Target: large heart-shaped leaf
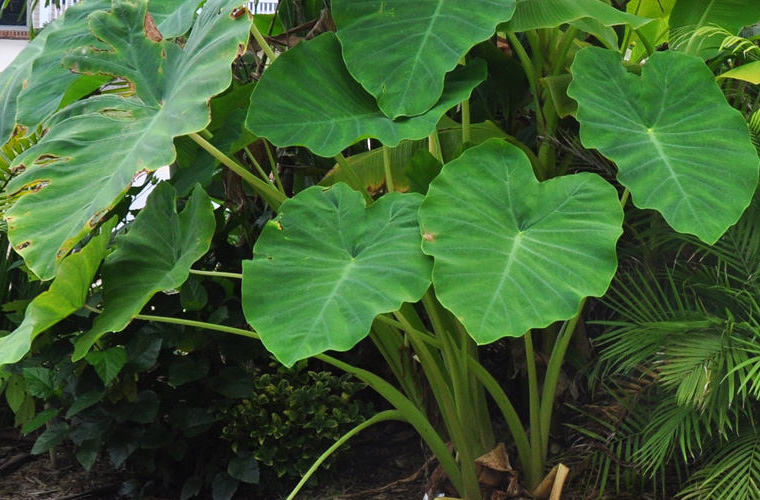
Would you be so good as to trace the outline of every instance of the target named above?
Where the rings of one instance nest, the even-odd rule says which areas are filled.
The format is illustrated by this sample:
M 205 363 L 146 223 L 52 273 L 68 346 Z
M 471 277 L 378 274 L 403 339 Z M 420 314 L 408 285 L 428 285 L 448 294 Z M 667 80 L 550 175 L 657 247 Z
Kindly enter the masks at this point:
M 605 3 L 598 0 L 517 0 L 515 13 L 506 26 L 509 31 L 520 32 L 544 28 L 552 28 L 584 19 L 591 19 L 603 26 L 610 26 L 628 24 L 634 28 L 638 28 L 652 21 L 651 20 L 618 10 Z
M 48 290 L 35 298 L 27 308 L 24 319 L 20 326 L 10 334 L 0 339 L 0 365 L 18 362 L 28 352 L 35 337 L 81 308 L 85 303 L 95 274 L 105 256 L 111 233 L 116 221 L 112 220 L 101 228 L 101 234 L 92 239 L 80 252 L 74 253 L 65 258 L 59 268 L 55 279 Z
M 297 361 L 328 350 L 348 350 L 368 334 L 374 318 L 379 314 L 395 311 L 404 303 L 418 301 L 429 287 L 431 262 L 421 251 L 417 214 L 422 197 L 417 194 L 393 193 L 385 196 L 366 209 L 362 196 L 341 182 L 331 188 L 311 187 L 282 204 L 278 219 L 265 227 L 254 248 L 254 259 L 243 263 L 243 307 L 246 318 L 259 334 L 265 346 L 286 366 L 292 366 Z
M 509 20 L 514 10 L 516 0 L 333 0 L 332 11 L 338 30 L 337 34 L 343 47 L 343 56 L 349 71 L 376 100 L 382 112 L 391 118 L 420 115 L 436 105 L 444 89 L 444 77 L 474 45 L 490 37 L 499 23 Z
M 302 145 L 321 156 L 331 157 L 363 138 L 373 137 L 394 148 L 402 139 L 421 139 L 432 132 L 443 114 L 457 103 L 467 98 L 475 87 L 486 78 L 486 67 L 483 61 L 477 60 L 451 73 L 447 78 L 446 89 L 437 104 L 422 115 L 394 120 L 387 117 L 379 110 L 375 101 L 348 73 L 340 54 L 340 46 L 334 34 L 326 33 L 310 41 L 301 43 L 278 58 L 265 73 L 253 93 L 246 125 L 255 135 L 265 137 L 278 146 Z M 295 74 L 300 74 L 301 78 L 291 78 Z
M 177 289 L 187 280 L 192 264 L 207 252 L 215 229 L 215 220 L 210 198 L 199 186 L 195 188 L 183 211 L 177 214 L 175 189 L 167 182 L 158 185 L 151 195 L 146 206 L 138 215 L 126 234 L 116 238 L 115 243 L 116 250 L 107 257 L 102 270 L 103 288 L 103 313 L 95 319 L 92 329 L 75 343 L 74 360 L 84 357 L 95 342 L 106 333 L 122 331 L 156 293 L 166 290 Z
M 68 61 L 81 70 L 130 76 L 138 97 L 129 99 L 112 96 L 100 96 L 76 103 L 56 114 L 46 125 L 50 130 L 38 144 L 16 158 L 11 168 L 26 170 L 9 184 L 7 193 L 23 194 L 7 212 L 10 239 L 33 271 L 44 280 L 52 277 L 57 263 L 122 197 L 136 175 L 172 163 L 175 156 L 173 141 L 175 137 L 202 130 L 210 122 L 208 100 L 227 88 L 231 80 L 230 65 L 247 39 L 250 21 L 246 16 L 235 19 L 229 14 L 238 3 L 234 0 L 208 0 L 183 48 L 168 41 L 154 42 L 145 38 L 146 0 L 114 0 L 112 12 L 97 12 L 90 18 L 92 30 L 112 47 L 112 52 L 86 48 Z
M 530 162 L 520 149 L 496 138 L 463 152 L 460 157 L 444 166 L 443 171 L 431 184 L 419 213 L 424 252 L 434 257 L 433 282 L 438 300 L 456 315 L 479 344 L 489 343 L 505 336 L 520 336 L 531 328 L 544 327 L 555 321 L 573 317 L 583 297 L 603 295 L 617 268 L 616 242 L 622 232 L 623 213 L 614 188 L 595 173 L 583 173 L 556 178 L 540 183 L 535 178 Z
M 715 55 L 724 36 L 707 36 L 700 32 L 700 28 L 715 26 L 723 28 L 733 34 L 738 34 L 742 27 L 760 22 L 760 3 L 755 0 L 677 0 L 670 16 L 670 43 L 672 48 L 707 58 Z
M 713 243 L 734 223 L 749 204 L 758 182 L 758 158 L 742 115 L 727 103 L 710 70 L 700 59 L 677 52 L 657 52 L 647 62 L 640 77 L 626 71 L 615 52 L 593 47 L 579 51 L 572 66 L 573 80 L 567 93 L 578 102 L 577 118 L 581 125 L 580 137 L 585 147 L 597 149 L 617 164 L 619 181 L 630 190 L 634 202 L 638 207 L 657 209 L 676 231 L 694 234 L 707 243 Z

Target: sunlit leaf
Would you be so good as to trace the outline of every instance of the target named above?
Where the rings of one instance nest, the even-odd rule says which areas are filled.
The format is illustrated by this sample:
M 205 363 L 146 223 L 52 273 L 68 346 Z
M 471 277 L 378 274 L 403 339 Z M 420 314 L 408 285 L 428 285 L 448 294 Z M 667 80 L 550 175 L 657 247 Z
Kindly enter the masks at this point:
M 507 24 L 507 29 L 511 31 L 520 32 L 544 28 L 552 28 L 583 19 L 593 19 L 603 26 L 610 26 L 627 24 L 639 28 L 652 20 L 619 10 L 599 0 L 517 0 L 516 9 L 512 18 Z
M 374 97 L 383 113 L 392 118 L 420 115 L 435 106 L 444 91 L 444 75 L 454 69 L 462 57 L 475 45 L 493 34 L 498 23 L 509 20 L 515 8 L 515 0 L 332 0 L 332 13 L 338 28 L 337 35 L 343 47 L 343 57 L 350 73 Z
M 449 74 L 443 94 L 433 108 L 418 116 L 393 120 L 383 114 L 372 97 L 349 75 L 341 57 L 340 46 L 334 34 L 326 33 L 307 42 L 303 42 L 279 57 L 265 73 L 253 92 L 246 126 L 256 135 L 267 138 L 277 146 L 303 145 L 318 155 L 330 158 L 360 140 L 371 137 L 379 139 L 383 144 L 394 147 L 405 139 L 421 139 L 430 134 L 444 113 L 459 102 L 469 97 L 472 91 L 486 76 L 485 63 L 479 59 Z
M 713 243 L 738 219 L 751 200 L 757 185 L 759 160 L 742 115 L 727 103 L 710 70 L 700 59 L 677 52 L 657 52 L 645 63 L 640 77 L 626 71 L 615 52 L 592 47 L 579 51 L 572 66 L 573 80 L 567 93 L 578 102 L 577 120 L 581 123 L 580 137 L 585 147 L 597 149 L 617 164 L 619 181 L 631 191 L 632 201 L 639 207 L 659 210 L 674 230 L 694 234 L 707 243 Z
M 246 318 L 259 334 L 265 346 L 286 366 L 292 366 L 297 361 L 327 350 L 348 350 L 367 335 L 377 314 L 395 311 L 404 303 L 418 301 L 430 284 L 431 261 L 421 252 L 417 213 L 422 197 L 417 194 L 394 193 L 384 196 L 367 209 L 361 195 L 340 182 L 330 188 L 310 187 L 283 204 L 278 219 L 265 227 L 255 246 L 253 260 L 244 262 L 242 296 Z
M 433 282 L 438 300 L 455 314 L 478 343 L 485 344 L 506 336 L 520 336 L 532 328 L 544 327 L 555 321 L 573 317 L 584 297 L 602 295 L 608 287 L 617 267 L 615 244 L 622 231 L 623 213 L 614 188 L 595 173 L 582 173 L 556 178 L 539 183 L 535 177 L 529 160 L 520 149 L 500 140 L 494 139 L 468 150 L 460 157 L 444 166 L 443 171 L 431 184 L 419 215 L 424 252 L 434 257 Z
M 740 80 L 756 85 L 760 85 L 760 61 L 753 61 L 734 68 L 719 75 L 718 78 L 728 78 Z
M 114 243 L 116 250 L 107 257 L 103 267 L 103 313 L 95 319 L 92 329 L 75 343 L 74 360 L 86 355 L 92 345 L 105 333 L 122 331 L 155 293 L 165 290 L 177 289 L 187 280 L 191 265 L 207 252 L 215 229 L 215 220 L 210 198 L 200 187 L 196 187 L 183 211 L 178 215 L 174 188 L 167 182 L 158 185 L 150 197 L 146 206 L 138 215 L 126 234 L 118 236 Z

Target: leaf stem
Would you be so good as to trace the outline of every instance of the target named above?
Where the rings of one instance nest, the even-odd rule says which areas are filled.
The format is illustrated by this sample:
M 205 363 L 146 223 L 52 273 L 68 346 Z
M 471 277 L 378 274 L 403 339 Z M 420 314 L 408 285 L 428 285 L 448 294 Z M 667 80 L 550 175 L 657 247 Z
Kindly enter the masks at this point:
M 215 146 L 195 132 L 188 135 L 192 139 L 216 159 L 237 174 L 262 196 L 273 209 L 278 210 L 280 206 L 287 198 L 284 194 L 268 183 L 263 181 L 254 175 L 244 167 L 236 162 L 216 148 Z
M 399 411 L 406 421 L 414 427 L 435 455 L 444 471 L 458 491 L 463 491 L 462 475 L 457 464 L 447 446 L 424 415 L 412 402 L 393 386 L 380 377 L 366 370 L 356 367 L 325 354 L 317 354 L 314 358 L 331 365 L 364 381 Z M 134 319 L 164 323 L 175 324 L 223 332 L 260 340 L 259 335 L 253 331 L 221 325 L 178 318 L 147 315 L 137 315 Z
M 240 273 L 223 272 L 215 271 L 210 271 L 191 269 L 190 274 L 202 276 L 214 277 L 227 278 L 238 279 L 242 279 L 243 275 Z
M 247 146 L 243 148 L 243 150 L 246 156 L 259 174 L 262 179 L 266 182 L 271 182 L 268 176 L 254 156 L 250 151 Z
M 285 500 L 293 500 L 298 493 L 325 460 L 351 438 L 363 430 L 375 424 L 390 420 L 407 421 L 399 410 L 387 410 L 377 414 L 356 426 L 347 432 L 342 436 L 320 456 L 318 458 L 307 471 L 299 482 Z
M 267 156 L 270 163 L 270 168 L 273 176 L 277 185 L 281 192 L 285 193 L 285 191 L 282 183 L 274 156 L 272 152 L 268 140 L 263 141 Z
M 134 319 L 162 323 L 173 324 L 211 330 L 238 335 L 249 338 L 260 340 L 259 336 L 256 332 L 228 326 L 185 319 L 181 318 L 147 315 L 139 314 L 134 316 Z
M 383 144 L 383 159 L 385 175 L 386 187 L 389 193 L 394 191 L 394 183 L 392 173 L 389 147 Z
M 540 418 L 540 412 L 541 406 L 539 396 L 538 381 L 535 356 L 532 339 L 532 334 L 529 330 L 524 337 L 527 372 L 528 372 L 529 398 L 530 430 L 530 466 L 527 471 L 528 488 L 531 490 L 539 483 L 543 471 L 542 448 L 543 450 Z
M 370 386 L 401 412 L 406 419 L 417 431 L 435 455 L 444 471 L 459 492 L 464 492 L 461 472 L 457 463 L 446 444 L 432 426 L 426 416 L 407 398 L 399 391 L 385 380 L 370 372 L 353 366 L 327 355 L 321 354 L 314 357 L 360 379 Z
M 354 187 L 360 191 L 364 197 L 368 205 L 374 201 L 363 182 L 351 164 L 341 152 L 335 158 L 340 167 L 344 170 L 351 180 L 354 185 Z
M 274 52 L 271 47 L 268 43 L 265 38 L 259 30 L 255 22 L 252 22 L 250 30 L 255 39 L 269 59 L 273 62 L 277 56 Z
M 444 162 L 442 151 L 437 129 L 429 135 L 428 140 L 428 147 L 429 151 L 436 159 L 442 163 Z

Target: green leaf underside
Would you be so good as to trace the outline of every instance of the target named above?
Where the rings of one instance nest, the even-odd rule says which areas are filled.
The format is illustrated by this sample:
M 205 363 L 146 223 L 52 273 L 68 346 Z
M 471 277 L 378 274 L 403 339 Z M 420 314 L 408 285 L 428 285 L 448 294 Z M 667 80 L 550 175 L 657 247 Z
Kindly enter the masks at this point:
M 610 26 L 627 24 L 635 28 L 640 28 L 653 20 L 618 10 L 598 0 L 517 0 L 515 13 L 506 26 L 509 31 L 520 32 L 544 28 L 552 28 L 584 19 L 592 19 L 601 25 Z
M 738 34 L 742 27 L 754 24 L 760 21 L 760 2 L 753 0 L 678 0 L 672 10 L 670 17 L 670 38 L 671 48 L 707 58 L 716 55 L 723 36 L 705 36 L 697 33 L 697 29 L 708 26 L 719 26 L 734 34 Z
M 385 175 L 382 148 L 377 148 L 372 150 L 348 157 L 347 161 L 351 164 L 362 182 L 370 192 L 375 192 L 385 184 Z M 412 158 L 420 151 L 427 151 L 429 146 L 427 139 L 416 141 L 403 141 L 396 147 L 391 149 L 390 157 L 395 190 L 405 192 L 410 189 L 410 181 L 407 176 L 406 171 Z M 462 126 L 444 115 L 437 128 L 438 137 L 444 158 L 452 158 L 459 153 L 462 147 Z M 505 138 L 505 134 L 497 125 L 489 121 L 471 124 L 470 130 L 471 134 L 470 141 L 474 146 L 493 137 Z M 337 163 L 318 184 L 328 186 L 341 181 L 350 184 L 351 178 Z
M 751 200 L 758 181 L 758 156 L 751 142 L 746 123 L 740 113 L 729 106 L 709 69 L 700 59 L 677 52 L 656 52 L 644 66 L 640 77 L 625 71 L 617 53 L 593 47 L 580 50 L 572 67 L 573 80 L 567 94 L 578 102 L 577 118 L 581 125 L 580 136 L 585 148 L 596 148 L 618 166 L 618 180 L 629 189 L 635 206 L 658 210 L 674 230 L 695 235 L 707 243 L 713 243 L 738 219 Z
M 92 29 L 103 39 L 112 43 L 116 51 L 110 52 L 84 49 L 66 60 L 82 71 L 128 75 L 136 86 L 137 98 L 124 99 L 116 96 L 99 96 L 75 103 L 55 115 L 47 124 L 49 131 L 37 145 L 16 158 L 12 167 L 27 169 L 8 185 L 8 193 L 27 191 L 8 211 L 9 237 L 32 271 L 44 280 L 52 277 L 57 264 L 123 196 L 135 176 L 171 163 L 175 157 L 173 138 L 202 130 L 209 122 L 208 99 L 226 89 L 231 79 L 230 65 L 237 55 L 239 46 L 247 40 L 250 21 L 244 18 L 232 19 L 229 14 L 238 3 L 233 0 L 209 0 L 199 18 L 183 50 L 171 42 L 151 42 L 142 34 L 147 1 L 114 0 L 113 13 L 99 12 L 90 17 Z M 124 32 L 132 33 L 132 37 L 124 37 Z
M 307 42 L 303 42 L 279 57 L 265 73 L 253 92 L 246 127 L 259 137 L 265 137 L 278 146 L 305 146 L 317 155 L 330 158 L 360 140 L 371 137 L 379 139 L 383 144 L 394 147 L 405 139 L 420 139 L 430 134 L 444 113 L 457 103 L 469 97 L 472 91 L 486 77 L 486 66 L 483 60 L 475 60 L 449 74 L 444 94 L 435 106 L 422 115 L 394 120 L 387 117 L 379 110 L 375 101 L 348 73 L 341 57 L 339 44 L 333 33 L 325 33 Z M 300 78 L 291 78 L 295 74 L 300 74 Z
M 383 113 L 392 118 L 421 115 L 435 106 L 444 89 L 444 75 L 455 68 L 460 59 L 475 45 L 491 36 L 499 23 L 509 20 L 515 8 L 515 0 L 333 0 L 332 13 L 338 28 L 337 35 L 343 47 L 343 57 L 350 73 L 374 97 Z
M 48 290 L 35 298 L 27 308 L 24 319 L 20 326 L 9 335 L 0 339 L 0 365 L 8 364 L 17 362 L 28 352 L 35 337 L 82 307 L 86 300 L 93 278 L 105 255 L 114 221 L 103 226 L 100 233 L 79 252 L 70 255 L 61 263 L 55 279 Z
M 638 29 L 631 48 L 631 61 L 639 61 L 647 55 L 645 45 L 635 38 L 644 37 L 654 47 L 659 45 L 668 41 L 669 29 L 669 17 L 676 0 L 631 0 L 626 6 L 626 11 L 644 17 L 653 19 L 653 21 Z
M 582 299 L 588 296 L 600 296 L 606 291 L 617 267 L 616 242 L 622 232 L 623 213 L 614 188 L 595 173 L 582 173 L 556 178 L 540 183 L 535 178 L 530 162 L 520 149 L 495 138 L 468 150 L 460 157 L 444 166 L 443 171 L 431 184 L 419 213 L 424 252 L 434 257 L 433 282 L 437 296 L 443 305 L 456 315 L 479 345 L 507 336 L 519 337 L 530 329 L 544 327 L 555 321 L 567 319 L 575 315 Z
M 207 252 L 215 229 L 215 220 L 210 198 L 200 187 L 196 187 L 182 212 L 177 214 L 175 189 L 168 183 L 163 182 L 154 189 L 145 208 L 140 212 L 127 233 L 116 238 L 115 243 L 116 250 L 106 258 L 103 268 L 103 313 L 95 319 L 92 329 L 76 341 L 73 359 L 77 360 L 86 355 L 92 345 L 107 332 L 118 332 L 124 329 L 155 293 L 166 290 L 177 289 L 187 280 L 192 264 Z
M 753 61 L 734 68 L 718 76 L 718 78 L 730 78 L 744 81 L 756 85 L 760 85 L 760 61 Z
M 265 227 L 254 248 L 254 259 L 243 263 L 242 299 L 245 316 L 259 334 L 265 346 L 286 366 L 292 366 L 297 361 L 328 350 L 347 351 L 367 335 L 377 314 L 395 311 L 405 302 L 414 302 L 420 299 L 430 285 L 431 260 L 421 252 L 417 213 L 422 197 L 416 194 L 393 193 L 383 197 L 366 209 L 362 196 L 341 182 L 329 188 L 310 187 L 283 204 L 278 219 Z

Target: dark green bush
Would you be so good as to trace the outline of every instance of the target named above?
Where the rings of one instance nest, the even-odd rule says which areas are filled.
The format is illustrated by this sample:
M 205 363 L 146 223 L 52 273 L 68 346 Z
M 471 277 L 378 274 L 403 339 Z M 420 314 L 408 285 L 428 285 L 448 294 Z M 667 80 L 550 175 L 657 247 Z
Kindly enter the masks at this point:
M 352 380 L 348 375 L 336 376 L 329 372 L 308 370 L 306 362 L 300 362 L 291 371 L 273 362 L 266 369 L 256 368 L 253 375 L 254 395 L 221 412 L 220 418 L 226 423 L 221 436 L 230 443 L 234 452 L 252 452 L 254 457 L 278 477 L 297 478 L 306 472 L 315 459 L 347 431 L 363 421 L 373 413 L 371 405 L 352 397 L 365 386 Z

